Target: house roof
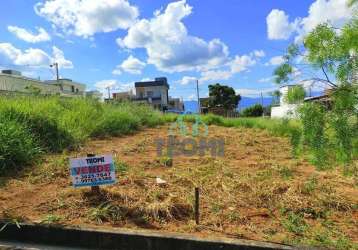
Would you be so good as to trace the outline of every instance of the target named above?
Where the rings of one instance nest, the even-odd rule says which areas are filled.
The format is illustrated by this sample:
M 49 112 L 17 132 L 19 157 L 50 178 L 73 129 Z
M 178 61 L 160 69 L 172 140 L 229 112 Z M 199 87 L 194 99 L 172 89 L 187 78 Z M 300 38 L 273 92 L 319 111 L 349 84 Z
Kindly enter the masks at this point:
M 167 86 L 169 89 L 169 85 L 166 81 L 162 80 L 157 80 L 153 81 L 147 81 L 139 82 L 135 82 L 135 87 L 145 87 L 162 86 Z

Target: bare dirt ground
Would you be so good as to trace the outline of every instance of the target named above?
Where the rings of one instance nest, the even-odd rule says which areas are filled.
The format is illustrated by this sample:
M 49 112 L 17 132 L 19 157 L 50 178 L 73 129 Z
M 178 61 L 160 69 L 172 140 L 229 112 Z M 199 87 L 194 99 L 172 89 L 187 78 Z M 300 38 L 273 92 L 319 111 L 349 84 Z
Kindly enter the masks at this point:
M 358 241 L 358 182 L 354 177 L 344 176 L 341 170 L 318 171 L 304 159 L 296 159 L 291 156 L 291 149 L 287 139 L 270 136 L 266 131 L 258 130 L 209 126 L 209 138 L 225 138 L 225 157 L 212 158 L 208 153 L 205 157 L 193 156 L 178 156 L 173 158 L 173 166 L 168 167 L 166 158 L 157 156 L 155 139 L 168 137 L 168 125 L 159 128 L 145 129 L 135 134 L 117 138 L 98 139 L 90 141 L 78 151 L 49 156 L 41 163 L 23 171 L 15 177 L 1 179 L 0 196 L 0 217 L 36 222 L 107 227 L 144 228 L 165 231 L 193 233 L 205 237 L 213 235 L 294 244 L 304 244 L 328 246 L 335 248 L 353 248 Z M 90 188 L 73 189 L 69 175 L 69 157 L 85 157 L 87 153 L 104 154 L 113 154 L 117 164 L 117 184 L 101 187 L 101 196 L 95 196 L 89 192 Z M 200 187 L 200 225 L 196 225 L 193 218 L 194 187 Z M 156 183 L 156 176 L 168 182 L 160 185 Z

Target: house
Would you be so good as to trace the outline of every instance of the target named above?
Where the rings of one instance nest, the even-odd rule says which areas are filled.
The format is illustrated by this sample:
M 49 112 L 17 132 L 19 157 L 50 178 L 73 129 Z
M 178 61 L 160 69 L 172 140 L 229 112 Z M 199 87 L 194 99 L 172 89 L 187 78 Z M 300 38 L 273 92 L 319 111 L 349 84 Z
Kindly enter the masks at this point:
M 131 92 L 133 91 L 127 91 L 123 92 L 117 92 L 112 94 L 112 96 L 113 100 L 120 101 L 129 101 L 134 99 L 135 97 L 135 95 Z
M 76 96 L 85 96 L 85 93 L 86 85 L 85 85 L 81 83 L 75 82 L 70 79 L 60 79 L 58 80 L 49 80 L 44 82 L 47 83 L 47 84 L 57 86 L 60 90 L 61 96 L 69 96 L 67 97 Z
M 85 93 L 86 97 L 92 98 L 98 100 L 102 100 L 102 96 L 103 96 L 101 92 L 97 90 L 93 90 L 89 91 L 85 91 L 87 92 Z
M 279 88 L 280 96 L 279 102 L 279 106 L 273 106 L 271 109 L 271 117 L 274 118 L 294 118 L 298 115 L 297 111 L 299 104 L 290 104 L 286 99 L 286 98 L 288 91 L 296 85 L 284 85 Z
M 169 105 L 169 97 L 168 93 L 169 89 L 169 85 L 166 77 L 158 77 L 160 78 L 155 78 L 155 80 L 153 81 L 135 82 L 135 85 L 136 95 L 134 100 L 136 101 L 148 103 L 154 107 L 155 108 L 162 110 L 167 110 Z
M 170 110 L 177 111 L 181 112 L 185 110 L 184 104 L 182 99 L 180 98 L 173 98 L 169 96 L 169 102 L 168 109 Z
M 0 74 L 0 92 L 5 93 L 13 93 L 31 94 L 36 93 L 46 95 L 58 95 L 66 97 L 76 97 L 85 96 L 85 91 L 86 85 L 76 82 L 74 82 L 70 79 L 64 79 L 45 81 L 40 80 L 22 76 L 21 72 L 13 70 L 2 70 Z
M 112 94 L 113 101 L 130 101 L 138 103 L 149 104 L 155 108 L 163 111 L 167 110 L 178 111 L 184 111 L 184 106 L 183 101 L 179 98 L 175 98 L 169 97 L 169 85 L 166 77 L 161 77 L 153 79 L 155 81 L 149 81 L 135 82 L 135 94 L 132 90 L 124 92 L 117 92 Z
M 21 72 L 13 70 L 2 70 L 0 74 L 0 93 L 11 93 L 15 92 L 20 93 L 32 93 L 35 91 L 41 94 L 47 95 L 54 94 L 60 94 L 60 89 L 53 85 L 45 84 L 41 81 L 36 79 L 26 77 L 21 75 Z
M 290 89 L 298 85 L 285 85 L 281 87 L 280 86 L 279 92 L 280 90 L 280 96 L 279 105 L 277 106 L 273 106 L 271 109 L 271 117 L 274 118 L 297 118 L 298 116 L 298 109 L 302 103 L 292 104 L 288 103 L 286 99 L 287 94 Z M 330 109 L 332 105 L 331 95 L 332 91 L 332 89 L 326 89 L 323 94 L 322 94 L 315 96 L 311 96 L 307 97 L 307 95 L 304 99 L 303 102 L 316 102 L 320 103 L 326 107 L 328 109 Z

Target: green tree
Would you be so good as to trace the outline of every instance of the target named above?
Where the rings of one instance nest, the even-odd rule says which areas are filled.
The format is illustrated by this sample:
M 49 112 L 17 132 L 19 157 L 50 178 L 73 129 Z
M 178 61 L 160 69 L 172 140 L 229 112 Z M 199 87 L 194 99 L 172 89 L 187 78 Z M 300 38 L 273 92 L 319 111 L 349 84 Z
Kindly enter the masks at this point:
M 299 103 L 303 101 L 305 96 L 305 91 L 302 85 L 297 85 L 289 89 L 285 98 L 288 103 L 293 104 Z
M 232 110 L 237 108 L 238 104 L 241 99 L 241 95 L 236 95 L 235 90 L 231 87 L 223 85 L 221 85 L 217 83 L 213 85 L 209 85 L 209 105 L 213 107 L 222 107 L 227 110 Z
M 300 56 L 303 61 L 307 62 L 305 66 L 311 67 L 312 69 L 319 70 L 322 72 L 323 77 L 313 77 L 306 79 L 322 82 L 334 88 L 335 88 L 342 83 L 351 83 L 356 80 L 355 77 L 358 71 L 358 16 L 355 16 L 351 21 L 347 23 L 337 32 L 337 27 L 332 27 L 329 23 L 320 24 L 304 38 L 303 45 L 293 44 L 289 46 L 285 55 L 284 56 L 285 62 L 276 68 L 274 72 L 275 82 L 279 84 L 286 83 L 292 80 L 292 77 L 295 72 L 295 68 L 299 68 L 299 64 L 295 63 L 298 56 Z M 335 81 L 330 78 L 336 79 Z
M 254 105 L 244 109 L 242 112 L 242 116 L 247 117 L 258 117 L 263 115 L 264 109 L 262 105 L 260 104 L 256 104 Z
M 358 94 L 357 90 L 358 66 L 358 13 L 352 19 L 341 28 L 333 27 L 327 23 L 320 24 L 305 37 L 302 45 L 295 44 L 289 46 L 284 56 L 285 62 L 277 68 L 274 72 L 276 83 L 281 84 L 292 80 L 296 66 L 297 57 L 301 57 L 301 62 L 305 62 L 304 66 L 312 69 L 321 71 L 322 78 L 313 77 L 306 79 L 322 82 L 326 84 L 332 88 L 331 101 L 330 109 L 319 103 L 306 103 L 299 109 L 300 117 L 303 127 L 303 145 L 308 147 L 309 151 L 313 157 L 313 161 L 318 167 L 323 168 L 328 162 L 328 158 L 333 158 L 347 166 L 357 154 L 358 136 Z M 288 98 L 292 101 L 299 99 L 302 94 L 296 93 L 288 94 Z M 351 6 L 356 6 L 357 0 L 350 1 Z

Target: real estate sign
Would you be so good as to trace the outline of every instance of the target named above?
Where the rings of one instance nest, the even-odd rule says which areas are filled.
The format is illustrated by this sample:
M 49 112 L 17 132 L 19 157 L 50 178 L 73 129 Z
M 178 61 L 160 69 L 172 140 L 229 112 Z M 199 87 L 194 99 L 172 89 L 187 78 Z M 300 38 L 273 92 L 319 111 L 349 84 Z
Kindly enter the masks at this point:
M 82 158 L 75 158 L 70 160 L 70 172 L 72 179 L 74 188 L 75 187 L 92 186 L 96 186 L 115 183 L 115 169 L 112 157 L 111 155 L 105 155 L 101 156 L 98 156 Z

